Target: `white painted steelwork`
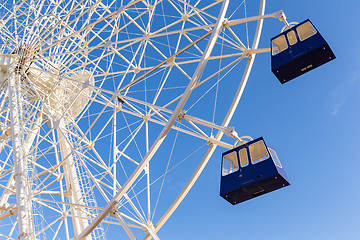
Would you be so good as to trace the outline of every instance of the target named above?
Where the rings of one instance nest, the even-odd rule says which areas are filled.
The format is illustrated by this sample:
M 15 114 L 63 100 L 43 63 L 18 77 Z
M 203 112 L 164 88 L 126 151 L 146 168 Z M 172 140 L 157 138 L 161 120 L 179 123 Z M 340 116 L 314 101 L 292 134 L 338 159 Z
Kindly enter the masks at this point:
M 113 239 L 111 232 L 121 233 L 116 237 L 128 239 L 160 239 L 158 233 L 189 192 L 218 146 L 230 149 L 243 140 L 230 122 L 247 82 L 256 54 L 270 52 L 268 48 L 258 49 L 263 19 L 278 18 L 284 22 L 283 11 L 265 15 L 265 0 L 253 2 L 178 0 L 75 0 L 71 1 L 25 0 L 3 0 L 0 6 L 0 214 L 1 237 L 11 239 Z M 187 182 L 186 186 L 169 185 L 168 176 L 181 182 Z M 231 70 L 241 71 L 242 78 L 231 77 Z M 246 4 L 258 7 L 256 12 L 249 12 Z M 249 31 L 250 22 L 257 22 L 257 27 Z
M 8 76 L 9 102 L 11 121 L 12 143 L 13 150 L 14 172 L 13 176 L 15 180 L 16 192 L 17 211 L 18 215 L 19 233 L 18 239 L 35 239 L 35 233 L 32 210 L 32 196 L 31 192 L 28 172 L 27 168 L 28 164 L 27 153 L 25 150 L 25 142 L 24 138 L 26 135 L 22 126 L 23 120 L 23 100 L 20 82 L 21 75 L 16 72 L 16 61 L 9 65 Z

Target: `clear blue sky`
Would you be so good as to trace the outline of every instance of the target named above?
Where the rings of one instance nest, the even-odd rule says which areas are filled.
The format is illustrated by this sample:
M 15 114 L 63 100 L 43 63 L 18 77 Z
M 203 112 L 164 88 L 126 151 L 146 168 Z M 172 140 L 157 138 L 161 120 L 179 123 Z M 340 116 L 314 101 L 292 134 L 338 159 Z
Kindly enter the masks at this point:
M 317 1 L 309 0 L 296 1 L 274 0 L 267 2 L 266 14 L 283 9 L 289 21 L 300 22 L 309 18 L 328 42 L 336 55 L 337 59 L 284 85 L 280 84 L 270 71 L 270 54 L 257 55 L 243 98 L 231 125 L 243 130 L 254 137 L 263 136 L 271 146 L 275 148 L 291 182 L 291 186 L 235 206 L 230 205 L 219 196 L 220 172 L 220 162 L 222 149 L 218 148 L 205 170 L 192 190 L 158 235 L 163 239 L 287 239 L 323 239 L 332 240 L 345 239 L 350 240 L 360 239 L 359 173 L 360 169 L 360 123 L 360 57 L 358 9 L 360 5 L 359 1 Z M 260 47 L 268 47 L 269 39 L 280 32 L 283 24 L 275 19 L 265 21 L 263 34 L 261 38 Z M 264 107 L 262 113 L 253 113 L 252 108 L 259 105 Z

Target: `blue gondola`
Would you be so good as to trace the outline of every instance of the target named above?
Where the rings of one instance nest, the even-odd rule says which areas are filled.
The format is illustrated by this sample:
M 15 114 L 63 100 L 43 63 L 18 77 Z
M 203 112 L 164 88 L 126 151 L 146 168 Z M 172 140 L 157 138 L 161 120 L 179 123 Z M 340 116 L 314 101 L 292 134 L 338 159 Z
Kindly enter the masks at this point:
M 334 54 L 325 40 L 313 25 L 309 19 L 308 19 L 294 26 L 271 39 L 271 65 L 272 71 L 282 84 L 291 80 L 332 60 L 336 58 Z
M 222 171 L 221 178 L 220 195 L 229 202 L 234 205 L 289 185 L 290 184 L 278 158 L 275 151 L 272 149 L 267 147 L 262 137 L 261 137 L 226 152 L 222 153 Z

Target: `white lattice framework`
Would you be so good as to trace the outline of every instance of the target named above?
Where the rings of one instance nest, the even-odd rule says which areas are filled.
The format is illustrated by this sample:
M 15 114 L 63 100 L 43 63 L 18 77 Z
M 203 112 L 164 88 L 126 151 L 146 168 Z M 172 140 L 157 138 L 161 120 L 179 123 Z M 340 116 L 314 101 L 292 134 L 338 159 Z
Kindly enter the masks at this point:
M 0 0 L 0 210 L 0 239 L 114 239 L 114 231 L 118 239 L 159 239 L 158 232 L 180 204 L 200 175 L 217 146 L 231 148 L 242 140 L 229 124 L 246 85 L 256 54 L 270 51 L 258 48 L 264 18 L 284 18 L 282 11 L 265 15 L 265 0 L 255 2 L 222 0 L 217 1 L 183 0 L 71 0 Z M 223 134 L 228 136 L 224 141 Z

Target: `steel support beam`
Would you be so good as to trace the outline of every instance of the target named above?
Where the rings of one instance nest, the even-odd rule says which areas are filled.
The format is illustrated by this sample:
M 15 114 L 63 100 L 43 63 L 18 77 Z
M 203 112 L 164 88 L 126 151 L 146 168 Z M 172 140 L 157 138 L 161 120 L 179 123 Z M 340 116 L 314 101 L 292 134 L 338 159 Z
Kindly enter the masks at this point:
M 64 119 L 62 119 L 57 129 L 58 140 L 60 148 L 61 156 L 62 160 L 65 161 L 63 165 L 67 191 L 69 191 L 69 202 L 74 204 L 85 205 L 83 199 L 81 188 L 77 172 L 72 149 L 71 145 L 70 145 L 65 123 L 64 124 Z M 76 206 L 72 206 L 71 212 L 73 225 L 75 236 L 79 235 L 89 224 L 87 219 L 88 217 L 84 210 L 80 209 Z M 89 237 L 85 239 L 91 239 L 90 235 Z
M 31 186 L 29 182 L 28 169 L 27 153 L 25 149 L 25 141 L 24 124 L 22 121 L 23 117 L 21 83 L 21 75 L 12 64 L 8 69 L 8 79 L 9 101 L 11 121 L 12 142 L 14 167 L 14 174 L 16 189 L 17 210 L 18 214 L 19 235 L 18 240 L 31 240 L 35 239 L 35 232 L 32 211 Z

